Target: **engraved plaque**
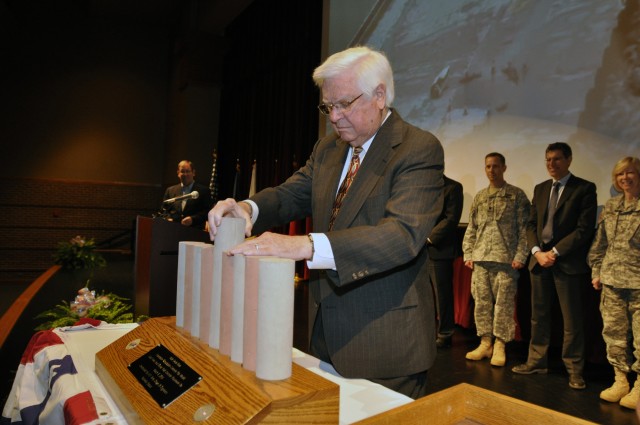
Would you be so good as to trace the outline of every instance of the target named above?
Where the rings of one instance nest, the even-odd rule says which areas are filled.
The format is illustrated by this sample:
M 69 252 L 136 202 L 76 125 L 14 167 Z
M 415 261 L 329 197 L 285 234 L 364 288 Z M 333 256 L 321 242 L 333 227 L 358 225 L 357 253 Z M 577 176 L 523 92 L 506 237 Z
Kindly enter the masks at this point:
M 203 378 L 183 361 L 161 344 L 159 344 L 148 352 L 130 364 L 128 368 L 140 383 L 157 403 L 163 408 L 167 407 L 173 401 L 183 394 Z

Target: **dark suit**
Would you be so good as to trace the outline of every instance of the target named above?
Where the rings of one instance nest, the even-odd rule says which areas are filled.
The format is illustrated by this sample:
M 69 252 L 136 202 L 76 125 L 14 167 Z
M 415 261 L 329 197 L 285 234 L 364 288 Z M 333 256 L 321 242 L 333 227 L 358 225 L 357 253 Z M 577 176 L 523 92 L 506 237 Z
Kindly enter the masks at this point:
M 456 237 L 456 231 L 461 217 L 463 206 L 463 188 L 460 183 L 444 176 L 444 206 L 435 226 L 432 231 L 427 244 L 429 257 L 428 266 L 430 278 L 437 295 L 439 321 L 438 326 L 438 337 L 446 337 L 452 335 L 455 327 L 454 315 L 453 282 L 453 261 L 459 254 L 459 242 Z
M 433 296 L 428 277 L 426 240 L 442 208 L 443 164 L 443 149 L 434 135 L 405 123 L 394 110 L 381 127 L 370 146 L 338 214 L 332 231 L 328 232 L 329 221 L 342 170 L 347 158 L 348 144 L 332 134 L 317 142 L 307 164 L 280 186 L 264 190 L 252 198 L 260 208 L 254 228 L 256 232 L 312 214 L 315 232 L 326 232 L 334 254 L 336 270 L 311 270 L 310 289 L 315 302 L 319 306 L 328 357 L 340 374 L 350 378 L 385 378 L 402 377 L 424 372 L 431 367 L 435 358 L 435 314 Z
M 555 247 L 559 254 L 554 265 L 548 268 L 541 267 L 534 256 L 530 257 L 529 267 L 531 275 L 532 299 L 531 338 L 528 363 L 547 368 L 547 355 L 550 339 L 551 297 L 554 289 L 557 293 L 564 321 L 564 333 L 562 357 L 568 372 L 582 374 L 584 363 L 584 337 L 581 289 L 581 285 L 588 285 L 590 278 L 590 270 L 586 261 L 588 252 L 595 230 L 597 207 L 596 187 L 593 183 L 571 175 L 559 198 L 553 222 L 553 240 L 546 244 L 542 243 L 542 231 L 545 223 L 553 180 L 548 180 L 535 187 L 530 217 L 527 227 L 527 236 L 529 247 L 539 246 L 545 252 Z
M 190 192 L 196 191 L 200 194 L 197 199 L 188 199 L 183 210 L 182 205 L 182 201 L 178 201 L 171 204 L 166 207 L 166 211 L 169 217 L 175 222 L 180 223 L 183 218 L 191 216 L 192 220 L 192 227 L 204 228 L 208 213 L 212 206 L 211 194 L 209 188 L 194 181 L 192 188 Z M 168 187 L 164 195 L 163 200 L 179 197 L 183 195 L 182 186 L 180 184 Z

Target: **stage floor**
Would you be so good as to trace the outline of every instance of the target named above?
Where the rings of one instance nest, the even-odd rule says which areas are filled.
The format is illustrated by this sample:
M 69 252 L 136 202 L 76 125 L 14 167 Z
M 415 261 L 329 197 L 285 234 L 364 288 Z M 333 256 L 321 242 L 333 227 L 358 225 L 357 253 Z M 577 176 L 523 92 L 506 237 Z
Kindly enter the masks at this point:
M 587 363 L 584 375 L 587 386 L 586 390 L 573 390 L 568 385 L 568 376 L 560 359 L 559 349 L 552 348 L 550 352 L 550 369 L 548 375 L 518 375 L 510 371 L 512 367 L 527 360 L 527 342 L 512 342 L 507 345 L 507 364 L 503 367 L 492 367 L 487 359 L 480 361 L 470 361 L 465 359 L 465 354 L 476 347 L 479 341 L 473 332 L 459 328 L 454 335 L 451 348 L 439 349 L 435 364 L 429 372 L 429 382 L 430 394 L 460 383 L 467 383 L 531 403 L 599 424 L 638 425 L 639 421 L 634 411 L 622 407 L 618 404 L 605 402 L 599 399 L 599 393 L 613 383 L 613 372 L 610 366 Z

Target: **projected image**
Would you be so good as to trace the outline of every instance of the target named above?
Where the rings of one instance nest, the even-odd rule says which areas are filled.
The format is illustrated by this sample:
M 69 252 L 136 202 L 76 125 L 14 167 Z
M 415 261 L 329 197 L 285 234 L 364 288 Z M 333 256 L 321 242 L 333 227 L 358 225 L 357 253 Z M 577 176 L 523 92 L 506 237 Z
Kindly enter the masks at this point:
M 626 155 L 640 156 L 640 0 L 614 1 L 590 0 L 487 0 L 483 1 L 445 0 L 418 1 L 406 0 L 377 1 L 351 43 L 368 45 L 386 52 L 393 66 L 396 80 L 396 98 L 394 106 L 406 120 L 437 135 L 444 145 L 446 157 L 446 173 L 463 184 L 465 191 L 465 222 L 473 195 L 488 184 L 483 171 L 485 154 L 496 150 L 507 157 L 506 181 L 522 188 L 530 198 L 535 184 L 549 178 L 544 165 L 544 149 L 550 143 L 560 141 L 568 142 L 573 149 L 572 173 L 597 183 L 600 205 L 612 195 L 610 173 L 616 161 Z

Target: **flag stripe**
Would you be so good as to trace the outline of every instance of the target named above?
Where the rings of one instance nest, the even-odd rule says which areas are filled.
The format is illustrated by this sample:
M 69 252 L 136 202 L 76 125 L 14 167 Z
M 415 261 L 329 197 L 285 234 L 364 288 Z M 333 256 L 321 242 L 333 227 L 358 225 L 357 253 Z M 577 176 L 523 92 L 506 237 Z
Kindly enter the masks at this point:
M 35 425 L 49 423 L 81 424 L 90 422 L 98 419 L 97 410 L 91 393 L 80 377 L 69 351 L 55 330 L 37 332 L 31 339 L 23 355 L 9 396 L 2 412 L 1 424 L 14 424 Z

